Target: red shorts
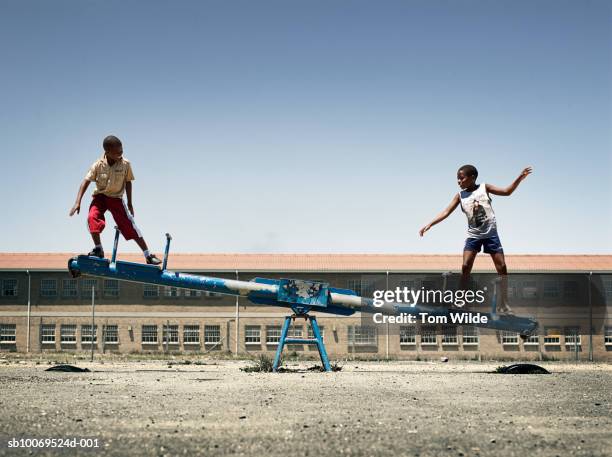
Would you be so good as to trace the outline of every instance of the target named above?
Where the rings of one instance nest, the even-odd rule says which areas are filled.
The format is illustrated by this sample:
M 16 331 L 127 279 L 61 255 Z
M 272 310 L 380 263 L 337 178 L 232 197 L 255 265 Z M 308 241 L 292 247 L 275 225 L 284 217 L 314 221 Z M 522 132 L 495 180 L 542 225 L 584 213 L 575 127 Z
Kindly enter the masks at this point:
M 101 233 L 106 225 L 104 213 L 110 211 L 120 231 L 126 240 L 136 239 L 142 237 L 141 233 L 136 225 L 133 217 L 128 210 L 127 206 L 122 198 L 113 198 L 102 194 L 98 194 L 94 196 L 89 209 L 88 218 L 88 226 L 90 233 Z

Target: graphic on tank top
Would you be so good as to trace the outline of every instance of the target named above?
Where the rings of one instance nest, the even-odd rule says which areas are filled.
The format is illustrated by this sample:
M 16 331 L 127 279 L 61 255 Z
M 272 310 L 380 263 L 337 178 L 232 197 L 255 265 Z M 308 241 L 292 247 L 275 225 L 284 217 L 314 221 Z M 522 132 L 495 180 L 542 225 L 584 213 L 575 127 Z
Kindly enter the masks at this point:
M 497 233 L 495 215 L 491 203 L 491 199 L 486 191 L 486 187 L 484 183 L 478 186 L 478 188 L 471 192 L 465 191 L 460 192 L 461 209 L 465 213 L 468 221 L 468 237 L 473 238 L 486 238 L 494 235 Z

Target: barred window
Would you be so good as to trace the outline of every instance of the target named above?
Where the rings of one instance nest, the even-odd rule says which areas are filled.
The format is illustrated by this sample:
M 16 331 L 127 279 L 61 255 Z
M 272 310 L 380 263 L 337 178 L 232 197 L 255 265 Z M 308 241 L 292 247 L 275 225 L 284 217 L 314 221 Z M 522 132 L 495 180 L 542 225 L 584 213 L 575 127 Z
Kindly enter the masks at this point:
M 414 326 L 401 326 L 399 331 L 400 345 L 416 345 L 416 330 Z
M 421 326 L 421 345 L 437 345 L 437 341 L 436 326 Z
M 418 288 L 418 285 L 417 280 L 402 280 L 399 282 L 399 286 L 402 291 L 405 289 L 410 290 L 414 290 L 415 292 Z
M 522 297 L 526 299 L 538 298 L 537 297 L 537 285 L 536 281 L 525 281 L 523 282 L 522 293 Z
M 92 292 L 92 286 L 94 289 L 94 298 L 98 298 L 98 279 L 82 279 L 81 286 L 81 298 L 91 298 Z
M 105 325 L 104 328 L 104 340 L 105 344 L 118 344 L 118 325 L 114 324 L 110 324 L 112 325 Z
M 443 328 L 442 343 L 444 345 L 457 345 L 458 343 L 457 328 L 454 326 L 446 326 Z
M 110 279 L 105 279 L 104 282 L 104 297 L 109 298 L 118 298 L 119 296 L 119 282 L 118 280 Z
M 604 332 L 604 343 L 607 347 L 608 346 L 612 345 L 612 326 L 608 326 L 610 327 L 605 327 Z
M 179 334 L 178 325 L 163 325 L 162 330 L 163 328 L 163 334 L 162 338 L 164 343 L 173 344 L 179 344 Z
M 357 295 L 365 297 L 369 297 L 373 294 L 375 287 L 375 281 L 368 279 L 351 279 L 347 281 L 347 288 L 353 290 Z
M 543 298 L 551 299 L 560 297 L 559 296 L 559 283 L 556 281 L 550 281 L 548 280 L 543 282 Z
M 219 293 L 208 291 L 206 291 L 205 294 L 206 297 L 211 298 L 222 298 L 223 295 Z
M 544 344 L 547 345 L 560 345 L 560 338 L 561 332 L 560 328 L 556 327 L 547 327 L 549 328 L 545 328 L 544 337 Z
M 77 297 L 78 293 L 78 289 L 77 285 L 78 283 L 77 279 L 62 279 L 62 296 L 65 298 L 73 298 Z
M 266 344 L 270 345 L 274 345 L 279 344 L 281 335 L 281 326 L 276 325 L 274 326 L 267 326 L 266 329 Z
M 608 301 L 612 299 L 612 278 L 604 278 L 603 281 L 604 288 L 606 300 L 608 300 Z
M 77 331 L 77 324 L 62 324 L 60 328 L 61 343 L 73 344 L 76 343 L 77 339 L 76 335 Z
M 199 325 L 183 325 L 183 338 L 184 344 L 200 344 L 200 334 L 199 329 L 200 331 Z
M 41 279 L 40 286 L 40 296 L 43 297 L 52 298 L 57 296 L 57 279 Z
M 159 296 L 159 286 L 155 285 L 154 285 L 147 284 L 143 285 L 143 297 L 146 298 L 158 298 Z
M 377 328 L 372 326 L 348 326 L 348 342 L 350 345 L 361 346 L 377 346 Z
M 2 282 L 2 296 L 5 297 L 14 297 L 18 296 L 18 281 L 15 279 L 4 279 Z
M 314 339 L 315 337 L 311 326 L 309 324 L 307 334 L 309 339 Z M 325 331 L 325 330 L 324 326 L 319 325 L 319 331 L 322 339 L 324 339 Z
M 55 335 L 56 325 L 54 324 L 42 324 L 41 327 L 41 342 L 44 344 L 51 344 L 55 343 Z
M 157 325 L 142 325 L 142 332 L 141 339 L 142 343 L 149 344 L 158 344 L 158 330 Z
M 186 289 L 184 290 L 185 296 L 185 298 L 198 298 L 202 296 L 202 291 L 198 290 L 190 289 Z
M 164 296 L 168 298 L 176 298 L 180 297 L 180 291 L 178 288 L 165 286 L 164 289 Z
M 477 327 L 473 326 L 463 326 L 462 329 L 462 345 L 479 345 L 479 331 Z
M 85 325 L 81 325 L 81 344 L 92 344 L 92 327 L 89 323 Z M 98 326 L 94 324 L 93 329 L 93 343 L 96 344 L 97 342 L 97 334 Z
M 539 336 L 537 335 L 532 335 L 524 340 L 523 345 L 526 346 L 534 346 L 539 345 Z
M 220 325 L 204 325 L 204 344 L 215 344 L 221 342 L 221 330 Z
M 580 328 L 578 327 L 565 327 L 565 345 L 581 345 L 581 341 Z
M 261 344 L 261 330 L 260 326 L 245 326 L 245 344 Z
M 0 344 L 7 344 L 16 343 L 16 324 L 0 324 Z
M 519 343 L 519 338 L 518 333 L 514 332 L 506 331 L 501 331 L 500 333 L 501 337 L 501 341 L 502 345 L 518 345 Z
M 578 282 L 576 281 L 565 281 L 563 287 L 563 293 L 566 298 L 570 299 L 574 299 L 578 298 Z

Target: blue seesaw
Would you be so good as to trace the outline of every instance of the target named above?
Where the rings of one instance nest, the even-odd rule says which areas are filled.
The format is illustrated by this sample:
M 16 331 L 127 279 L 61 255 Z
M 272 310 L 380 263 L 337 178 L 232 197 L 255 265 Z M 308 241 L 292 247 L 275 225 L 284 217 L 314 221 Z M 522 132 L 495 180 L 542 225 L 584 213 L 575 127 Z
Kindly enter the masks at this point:
M 492 313 L 477 313 L 426 305 L 406 306 L 387 302 L 382 307 L 374 307 L 372 299 L 360 297 L 353 290 L 335 288 L 324 282 L 295 279 L 278 279 L 255 278 L 250 281 L 243 281 L 196 275 L 167 270 L 171 237 L 167 233 L 164 258 L 161 267 L 144 264 L 116 260 L 120 232 L 116 230 L 111 260 L 83 255 L 71 258 L 68 262 L 68 268 L 73 278 L 83 275 L 180 288 L 199 290 L 221 294 L 244 297 L 255 304 L 290 308 L 294 313 L 285 317 L 280 339 L 272 370 L 277 372 L 283 348 L 288 344 L 299 344 L 316 345 L 325 371 L 331 371 L 329 360 L 317 321 L 316 316 L 310 314 L 311 311 L 345 316 L 349 316 L 359 312 L 394 316 L 404 313 L 417 316 L 421 313 L 449 318 L 454 313 L 476 314 L 488 317 L 487 322 L 469 324 L 477 326 L 515 332 L 526 338 L 537 330 L 538 323 L 530 318 L 511 316 L 495 316 L 494 311 L 496 295 L 495 292 Z M 294 338 L 288 336 L 290 325 L 296 318 L 304 318 L 310 326 L 314 338 Z

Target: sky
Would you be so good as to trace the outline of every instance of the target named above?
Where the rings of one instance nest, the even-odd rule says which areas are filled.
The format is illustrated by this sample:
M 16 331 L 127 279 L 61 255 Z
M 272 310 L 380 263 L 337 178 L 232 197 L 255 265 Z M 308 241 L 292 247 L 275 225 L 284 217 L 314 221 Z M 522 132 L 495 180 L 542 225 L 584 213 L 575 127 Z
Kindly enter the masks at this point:
M 85 223 L 92 186 L 83 200 L 81 215 L 67 217 L 87 168 L 101 155 L 101 140 L 110 133 L 121 138 L 134 171 L 134 204 L 136 221 L 153 251 L 162 251 L 166 231 L 172 234 L 174 252 L 280 253 L 461 253 L 466 235 L 466 219 L 459 209 L 420 239 L 417 231 L 447 206 L 457 191 L 456 170 L 468 162 L 479 168 L 479 182 L 507 186 L 529 165 L 535 169 L 512 196 L 493 199 L 501 239 L 507 254 L 612 253 L 612 4 L 608 1 L 265 1 L 4 1 L 0 2 L 0 133 L 2 140 L 0 243 L 1 252 L 88 252 L 92 245 Z M 110 252 L 113 226 L 111 216 L 102 240 Z M 120 250 L 138 252 L 136 244 L 121 240 Z

